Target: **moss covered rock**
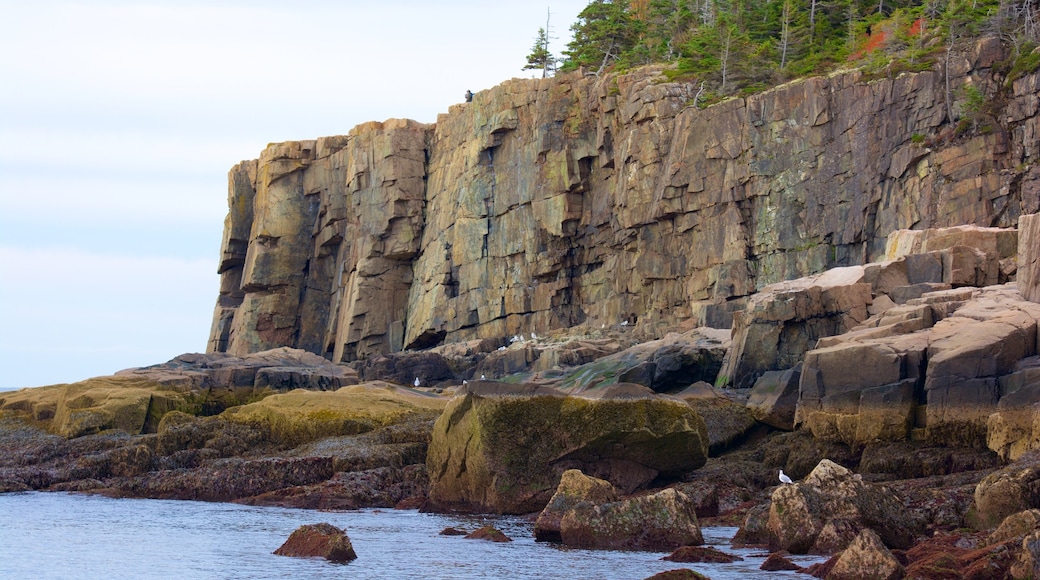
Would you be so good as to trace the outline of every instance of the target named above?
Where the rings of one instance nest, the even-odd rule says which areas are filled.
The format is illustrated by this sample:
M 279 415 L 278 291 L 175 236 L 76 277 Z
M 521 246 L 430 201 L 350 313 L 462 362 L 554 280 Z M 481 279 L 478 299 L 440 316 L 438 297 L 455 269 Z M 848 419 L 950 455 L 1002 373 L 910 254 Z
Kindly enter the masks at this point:
M 0 409 L 16 411 L 36 421 L 51 432 L 69 438 L 73 438 L 113 429 L 121 430 L 131 434 L 154 433 L 162 416 L 171 411 L 189 407 L 188 402 L 182 394 L 168 390 L 151 380 L 129 376 L 105 376 L 74 383 L 27 389 L 8 394 L 0 401 Z
M 261 431 L 268 440 L 275 443 L 294 446 L 324 437 L 358 434 L 420 416 L 437 416 L 448 402 L 446 398 L 405 388 L 388 383 L 377 381 L 341 388 L 335 391 L 321 391 L 297 390 L 270 396 L 260 401 L 226 410 L 221 415 L 225 420 L 249 426 Z
M 426 461 L 431 480 L 430 509 L 506 513 L 528 513 L 542 510 L 552 495 L 563 471 L 574 468 L 608 481 L 626 493 L 642 487 L 659 475 L 675 475 L 702 466 L 707 458 L 707 434 L 704 421 L 686 404 L 667 397 L 596 400 L 568 396 L 544 386 L 473 382 L 449 403 L 435 425 Z

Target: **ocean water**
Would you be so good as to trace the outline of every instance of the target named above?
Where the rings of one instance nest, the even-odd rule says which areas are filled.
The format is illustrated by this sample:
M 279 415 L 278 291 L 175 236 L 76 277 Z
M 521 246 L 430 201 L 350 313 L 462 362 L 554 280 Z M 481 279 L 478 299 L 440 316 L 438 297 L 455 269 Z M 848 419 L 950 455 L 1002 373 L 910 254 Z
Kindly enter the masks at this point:
M 520 518 L 455 516 L 419 513 L 413 510 L 369 510 L 330 512 L 186 501 L 118 499 L 78 494 L 32 492 L 0 494 L 0 578 L 69 579 L 255 579 L 274 578 L 345 579 L 423 578 L 428 579 L 505 578 L 515 579 L 572 578 L 642 579 L 662 571 L 685 567 L 717 579 L 775 578 L 796 573 L 765 573 L 758 569 L 766 555 L 761 550 L 735 550 L 727 545 L 736 528 L 703 528 L 707 543 L 746 559 L 732 564 L 681 564 L 660 560 L 667 553 L 570 549 L 553 544 L 533 542 L 531 523 Z M 346 564 L 333 564 L 324 560 L 281 557 L 272 554 L 299 525 L 327 522 L 346 530 L 359 559 Z M 506 544 L 438 535 L 447 526 L 468 530 L 492 523 L 515 541 Z M 814 556 L 795 559 L 802 565 L 822 560 Z

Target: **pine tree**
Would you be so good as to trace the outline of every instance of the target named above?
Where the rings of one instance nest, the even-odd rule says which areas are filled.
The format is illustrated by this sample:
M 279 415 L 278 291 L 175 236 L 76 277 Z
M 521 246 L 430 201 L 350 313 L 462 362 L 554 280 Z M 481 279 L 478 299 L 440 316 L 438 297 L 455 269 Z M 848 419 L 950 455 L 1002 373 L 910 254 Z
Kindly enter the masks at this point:
M 619 60 L 621 56 L 635 47 L 644 27 L 642 22 L 632 17 L 627 0 L 593 0 L 578 16 L 578 21 L 570 28 L 574 34 L 574 40 L 568 44 L 566 68 L 574 69 L 580 66 L 598 67 L 596 73 L 600 73 L 608 66 Z
M 556 59 L 548 49 L 549 41 L 548 33 L 545 28 L 539 28 L 535 43 L 532 48 L 532 52 L 527 56 L 527 63 L 522 70 L 541 70 L 543 79 L 555 72 Z

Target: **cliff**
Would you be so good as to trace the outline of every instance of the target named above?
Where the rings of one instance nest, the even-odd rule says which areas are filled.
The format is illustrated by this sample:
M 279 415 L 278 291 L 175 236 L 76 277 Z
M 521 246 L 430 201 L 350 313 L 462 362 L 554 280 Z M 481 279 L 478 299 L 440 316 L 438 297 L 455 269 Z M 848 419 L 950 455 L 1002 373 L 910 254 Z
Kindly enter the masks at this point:
M 229 208 L 219 269 L 222 281 L 208 351 L 240 355 L 280 346 L 302 348 L 338 362 L 473 338 L 493 338 L 581 325 L 597 328 L 626 321 L 653 337 L 682 320 L 726 328 L 749 295 L 768 284 L 883 257 L 889 232 L 956 225 L 1015 226 L 1019 215 L 1040 210 L 1038 75 L 1027 75 L 1006 88 L 996 68 L 1004 55 L 997 41 L 984 41 L 950 61 L 949 78 L 940 70 L 869 80 L 856 70 L 807 79 L 702 109 L 688 106 L 697 87 L 665 82 L 654 68 L 600 77 L 565 75 L 539 80 L 513 80 L 477 94 L 471 103 L 455 105 L 432 125 L 402 120 L 363 124 L 344 136 L 270 145 L 257 160 L 240 163 L 229 172 Z M 965 86 L 975 86 L 989 97 L 984 111 L 966 111 Z

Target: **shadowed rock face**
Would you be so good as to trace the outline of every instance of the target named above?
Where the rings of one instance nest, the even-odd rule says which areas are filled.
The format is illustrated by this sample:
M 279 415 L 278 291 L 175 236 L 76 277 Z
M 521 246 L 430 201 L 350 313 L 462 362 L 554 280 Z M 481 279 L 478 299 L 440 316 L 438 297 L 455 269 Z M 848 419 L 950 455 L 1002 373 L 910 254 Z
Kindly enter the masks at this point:
M 855 72 L 813 78 L 703 109 L 684 106 L 697 87 L 663 82 L 654 68 L 596 78 L 565 74 L 549 79 L 508 81 L 452 108 L 433 125 L 397 120 L 358 126 L 347 135 L 274 145 L 229 173 L 229 210 L 220 264 L 222 283 L 209 344 L 210 351 L 239 354 L 280 346 L 295 346 L 340 362 L 398 350 L 586 324 L 594 328 L 630 322 L 658 337 L 657 328 L 688 318 L 726 328 L 749 294 L 769 284 L 883 257 L 887 234 L 899 229 L 960 225 L 1011 226 L 1021 214 L 1037 211 L 1040 170 L 1029 161 L 1037 156 L 1036 74 L 1016 80 L 1001 114 L 1002 131 L 955 140 L 945 138 L 946 94 L 969 82 L 987 93 L 997 88 L 989 67 L 1002 55 L 990 41 L 949 63 L 950 88 L 943 74 L 926 72 L 866 82 Z M 957 256 L 957 272 L 974 257 L 966 254 Z M 913 142 L 915 134 L 928 137 L 929 148 Z

